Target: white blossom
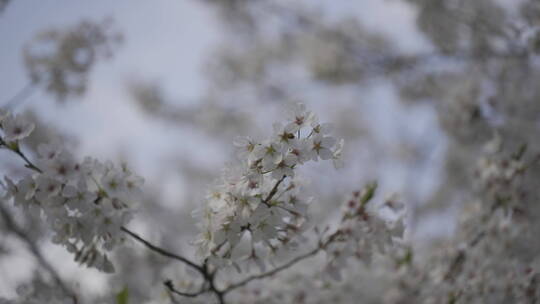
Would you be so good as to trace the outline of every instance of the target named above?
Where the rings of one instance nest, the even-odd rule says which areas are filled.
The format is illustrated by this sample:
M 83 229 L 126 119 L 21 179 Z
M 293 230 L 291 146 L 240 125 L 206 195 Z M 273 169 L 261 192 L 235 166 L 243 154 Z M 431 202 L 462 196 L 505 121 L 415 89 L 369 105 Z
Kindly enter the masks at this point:
M 13 142 L 24 139 L 25 137 L 29 136 L 34 129 L 35 125 L 29 122 L 25 119 L 19 115 L 7 115 L 2 119 L 1 124 L 2 129 L 4 133 L 4 141 L 9 142 Z
M 310 151 L 312 160 L 316 161 L 319 159 L 325 160 L 332 159 L 333 155 L 332 149 L 336 143 L 336 139 L 332 137 L 328 136 L 324 136 L 320 134 L 316 134 L 310 141 Z
M 288 124 L 287 128 L 293 132 L 296 132 L 305 127 L 311 126 L 313 122 L 317 120 L 316 115 L 311 111 L 307 110 L 305 105 L 302 103 L 297 103 L 289 106 L 287 111 L 286 116 L 288 120 Z
M 257 144 L 254 140 L 249 137 L 236 137 L 233 143 L 234 145 L 237 149 L 237 156 L 241 159 L 250 159 L 251 161 L 251 156 Z
M 103 250 L 109 251 L 122 242 L 121 227 L 125 225 L 132 219 L 134 211 L 132 199 L 136 198 L 140 191 L 143 180 L 133 174 L 124 166 L 120 168 L 116 167 L 111 163 L 103 163 L 91 158 L 86 158 L 82 163 L 78 162 L 72 154 L 63 148 L 49 145 L 40 145 L 39 152 L 40 157 L 36 162 L 41 168 L 37 172 L 25 176 L 16 183 L 6 177 L 7 191 L 7 198 L 13 200 L 14 204 L 42 215 L 53 231 L 53 242 L 64 246 L 76 255 L 76 260 L 90 267 L 94 267 L 105 272 L 111 272 L 115 269 Z

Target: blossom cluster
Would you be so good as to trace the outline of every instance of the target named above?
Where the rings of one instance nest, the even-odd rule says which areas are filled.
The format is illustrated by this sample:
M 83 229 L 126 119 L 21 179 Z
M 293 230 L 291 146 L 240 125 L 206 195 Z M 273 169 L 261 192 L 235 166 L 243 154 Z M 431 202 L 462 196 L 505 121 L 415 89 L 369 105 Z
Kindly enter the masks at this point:
M 217 264 L 237 264 L 234 262 L 247 261 L 247 265 L 255 265 L 264 270 L 266 257 L 270 258 L 278 256 L 296 245 L 307 226 L 307 209 L 311 199 L 303 197 L 295 172 L 298 167 L 310 161 L 333 160 L 336 166 L 340 166 L 340 157 L 344 141 L 338 141 L 330 135 L 332 131 L 332 125 L 325 123 L 319 123 L 318 118 L 302 104 L 295 104 L 289 109 L 285 123 L 274 123 L 272 137 L 261 141 L 256 141 L 248 137 L 235 139 L 240 165 L 226 172 L 220 184 L 209 194 L 204 206 L 195 212 L 194 216 L 201 217 L 200 224 L 201 233 L 195 242 L 202 257 L 209 258 Z
M 412 263 L 403 268 L 395 276 L 396 286 L 386 299 L 387 303 L 421 302 L 426 303 L 535 303 L 540 297 L 540 260 L 536 254 L 531 255 L 526 252 L 537 252 L 538 246 L 533 224 L 534 218 L 530 217 L 530 206 L 526 202 L 527 193 L 523 187 L 528 167 L 524 158 L 525 148 L 521 147 L 514 153 L 507 155 L 501 153 L 501 143 L 496 140 L 489 145 L 488 153 L 480 157 L 475 171 L 479 190 L 476 199 L 465 205 L 459 218 L 459 227 L 453 240 L 435 250 L 426 257 L 424 263 Z M 523 244 L 527 244 L 527 250 L 523 250 Z
M 33 214 L 44 217 L 53 233 L 52 242 L 65 246 L 67 250 L 75 254 L 75 260 L 90 267 L 94 267 L 105 272 L 113 272 L 114 268 L 105 251 L 111 251 L 122 240 L 121 229 L 133 216 L 135 202 L 139 194 L 143 179 L 133 174 L 125 165 L 118 167 L 109 162 L 104 163 L 89 157 L 79 162 L 74 155 L 57 143 L 38 145 L 38 155 L 36 163 L 27 162 L 27 167 L 34 170 L 32 174 L 27 174 L 17 181 L 5 177 L 6 188 L 4 200 L 12 200 L 14 204 Z M 3 134 L 0 138 L 0 144 L 18 154 L 23 155 L 20 149 L 20 141 L 31 133 L 33 125 L 16 116 L 3 112 L 0 122 L 0 127 Z
M 401 202 L 389 200 L 382 204 L 376 204 L 371 201 L 376 188 L 376 184 L 368 184 L 363 191 L 356 191 L 343 207 L 342 219 L 336 231 L 325 240 L 322 246 L 327 256 L 327 262 L 323 274 L 335 280 L 341 280 L 343 271 L 348 268 L 348 262 L 352 257 L 369 265 L 375 254 L 383 254 L 400 249 L 403 244 L 405 228 L 405 206 Z M 390 211 L 389 218 L 383 217 L 383 210 Z
M 527 234 L 527 226 L 511 220 L 501 208 L 491 215 L 486 224 L 477 220 L 485 214 L 479 208 L 468 215 L 468 226 L 475 224 L 483 228 L 481 233 L 473 233 L 469 230 L 461 231 L 455 241 L 438 248 L 421 263 L 411 263 L 391 274 L 395 283 L 385 298 L 385 304 L 405 303 L 498 303 L 503 299 L 505 303 L 534 303 L 536 299 L 540 298 L 540 259 L 536 257 L 525 259 L 515 252 L 517 240 Z
M 102 58 L 106 59 L 111 57 L 115 48 L 120 44 L 122 37 L 116 32 L 111 30 L 111 20 L 105 20 L 101 23 L 84 21 L 69 29 L 52 29 L 39 33 L 23 50 L 24 61 L 33 84 L 42 85 L 46 91 L 52 93 L 58 100 L 63 101 L 69 96 L 80 95 L 86 91 L 88 75 L 95 63 Z

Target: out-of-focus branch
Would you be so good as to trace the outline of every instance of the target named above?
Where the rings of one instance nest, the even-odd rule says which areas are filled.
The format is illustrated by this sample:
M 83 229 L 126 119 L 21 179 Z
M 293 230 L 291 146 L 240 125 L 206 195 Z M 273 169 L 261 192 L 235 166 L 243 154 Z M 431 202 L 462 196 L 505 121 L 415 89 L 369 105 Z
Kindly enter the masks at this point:
M 36 88 L 34 84 L 35 83 L 30 82 L 22 88 L 12 97 L 5 103 L 2 107 L 6 109 L 12 109 L 21 104 L 34 93 Z M 0 6 L 1 7 L 1 3 Z M 1 8 L 0 9 L 1 12 Z
M 0 0 L 0 13 L 2 13 L 3 12 L 10 1 L 11 0 Z
M 0 203 L 0 215 L 5 225 L 7 231 L 15 235 L 24 242 L 27 246 L 30 252 L 36 259 L 40 266 L 48 272 L 56 284 L 61 288 L 63 292 L 70 296 L 73 300 L 74 304 L 78 304 L 78 299 L 75 293 L 66 286 L 55 269 L 44 257 L 33 239 L 20 227 L 18 225 L 12 217 L 8 210 Z

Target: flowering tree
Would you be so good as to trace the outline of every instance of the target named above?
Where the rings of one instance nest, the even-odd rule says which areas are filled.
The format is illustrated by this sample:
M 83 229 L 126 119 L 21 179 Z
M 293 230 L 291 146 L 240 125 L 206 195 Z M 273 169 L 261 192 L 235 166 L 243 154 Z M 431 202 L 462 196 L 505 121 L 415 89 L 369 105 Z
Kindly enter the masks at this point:
M 115 164 L 90 157 L 82 158 L 59 136 L 44 136 L 47 126 L 34 117 L 17 112 L 16 106 L 38 87 L 62 102 L 85 94 L 90 71 L 97 61 L 110 58 L 122 40 L 107 21 L 99 23 L 85 21 L 69 29 L 43 31 L 22 52 L 31 83 L 0 109 L 0 153 L 12 156 L 0 187 L 0 229 L 22 241 L 37 262 L 39 268 L 29 281 L 17 287 L 17 297 L 0 298 L 0 303 L 357 303 L 360 299 L 366 303 L 537 303 L 540 297 L 540 248 L 537 238 L 539 164 L 538 123 L 538 27 L 540 7 L 533 1 L 525 1 L 508 10 L 490 1 L 436 3 L 431 1 L 407 1 L 418 10 L 417 24 L 434 46 L 429 53 L 401 54 L 393 42 L 365 28 L 355 19 L 327 19 L 309 5 L 288 6 L 278 1 L 205 1 L 216 9 L 236 43 L 220 48 L 209 65 L 209 92 L 194 108 L 178 107 L 167 101 L 159 86 L 142 80 L 127 86 L 134 102 L 149 116 L 177 124 L 195 126 L 209 136 L 250 135 L 234 139 L 235 156 L 201 202 L 189 207 L 194 224 L 166 230 L 167 211 L 152 205 L 157 196 L 126 163 Z M 373 130 L 381 126 L 360 107 L 358 112 L 337 93 L 348 90 L 361 95 L 369 80 L 384 76 L 406 105 L 431 104 L 448 139 L 441 185 L 420 206 L 413 195 L 418 177 L 412 174 L 408 196 L 381 198 L 379 184 L 348 176 L 346 185 L 336 188 L 334 197 L 326 196 L 316 187 L 330 182 L 326 175 L 346 174 L 362 151 L 372 151 L 360 169 L 374 175 L 389 159 L 383 155 L 393 146 L 386 146 Z M 41 238 L 60 246 L 79 264 L 106 274 L 113 287 L 100 294 L 91 294 L 63 276 L 44 256 Z M 279 104 L 278 123 L 262 124 L 263 132 L 256 132 L 257 124 L 216 100 L 228 101 L 246 109 L 252 100 Z M 449 218 L 457 224 L 450 238 L 427 241 L 417 238 L 422 220 L 431 219 L 441 222 Z M 332 123 L 321 122 L 313 109 L 319 96 L 333 96 L 329 108 L 337 109 Z M 318 184 L 310 188 L 303 174 L 310 166 L 323 168 L 311 180 Z M 154 212 L 161 226 L 143 230 L 145 218 Z M 43 45 L 57 46 L 44 54 Z M 182 161 L 182 170 L 189 171 L 188 161 Z M 11 5 L 0 1 L 0 11 Z M 337 173 L 324 164 L 332 162 Z M 164 237 L 152 237 L 158 230 Z M 304 103 L 293 101 L 300 96 Z

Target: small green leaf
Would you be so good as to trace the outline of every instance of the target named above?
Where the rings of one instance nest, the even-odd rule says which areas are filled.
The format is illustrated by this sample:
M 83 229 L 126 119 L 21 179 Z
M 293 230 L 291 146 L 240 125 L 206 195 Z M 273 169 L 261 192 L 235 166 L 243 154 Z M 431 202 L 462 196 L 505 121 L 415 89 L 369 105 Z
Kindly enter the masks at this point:
M 364 192 L 360 200 L 360 203 L 363 208 L 373 197 L 377 188 L 377 182 L 373 182 L 365 186 Z
M 519 148 L 512 156 L 513 159 L 517 160 L 521 160 L 521 159 L 524 155 L 528 148 L 527 143 L 523 143 Z
M 10 149 L 15 152 L 19 151 L 19 145 L 17 141 L 12 141 L 14 142 L 7 142 L 7 146 L 9 150 Z
M 124 289 L 116 295 L 116 300 L 117 304 L 128 304 L 128 299 L 129 295 L 127 287 L 124 287 Z

